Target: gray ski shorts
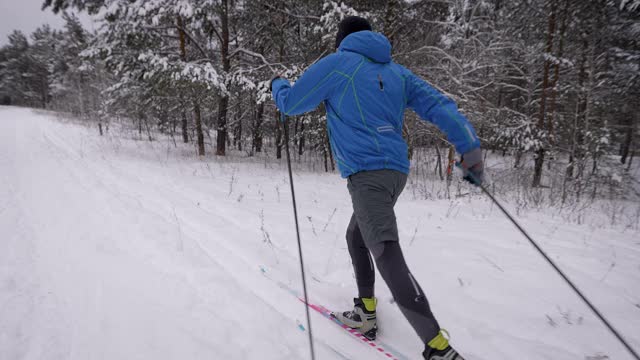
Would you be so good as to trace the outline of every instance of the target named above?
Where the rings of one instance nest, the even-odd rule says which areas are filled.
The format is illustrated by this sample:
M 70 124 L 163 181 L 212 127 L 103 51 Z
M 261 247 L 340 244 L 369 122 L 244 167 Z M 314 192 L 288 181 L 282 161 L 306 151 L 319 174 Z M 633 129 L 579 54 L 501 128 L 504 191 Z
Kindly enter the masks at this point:
M 385 241 L 399 241 L 397 225 L 394 210 L 394 205 L 406 185 L 407 175 L 396 170 L 382 169 L 384 170 L 363 171 L 349 176 L 347 186 L 352 199 L 354 215 L 366 246 L 371 250 L 375 245 Z

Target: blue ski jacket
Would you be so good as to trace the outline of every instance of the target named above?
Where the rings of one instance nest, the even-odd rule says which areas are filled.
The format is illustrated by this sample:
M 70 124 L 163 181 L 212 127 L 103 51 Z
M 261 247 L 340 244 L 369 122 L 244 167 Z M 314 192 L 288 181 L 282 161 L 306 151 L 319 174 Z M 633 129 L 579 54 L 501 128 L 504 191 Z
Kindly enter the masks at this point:
M 315 109 L 323 101 L 327 112 L 327 126 L 331 147 L 342 177 L 366 170 L 392 169 L 405 173 L 409 173 L 408 147 L 402 136 L 404 112 L 407 107 L 413 109 L 422 119 L 433 123 L 444 133 L 459 153 L 463 154 L 480 146 L 479 140 L 471 124 L 458 110 L 454 102 L 404 67 L 392 61 L 390 42 L 381 34 L 370 31 L 360 31 L 347 35 L 336 52 L 325 57 L 310 67 L 292 86 L 286 79 L 278 78 L 272 82 L 272 93 L 279 111 L 289 116 L 301 114 Z

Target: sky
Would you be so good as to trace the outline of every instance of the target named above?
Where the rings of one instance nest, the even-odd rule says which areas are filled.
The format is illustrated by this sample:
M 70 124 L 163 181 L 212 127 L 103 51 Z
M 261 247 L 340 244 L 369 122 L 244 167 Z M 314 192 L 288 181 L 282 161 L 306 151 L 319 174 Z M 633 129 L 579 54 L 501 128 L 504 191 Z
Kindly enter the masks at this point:
M 0 46 L 4 45 L 8 43 L 8 35 L 17 29 L 22 31 L 28 35 L 41 25 L 47 23 L 54 28 L 59 29 L 63 27 L 63 21 L 61 15 L 54 15 L 50 8 L 44 11 L 41 10 L 43 0 L 0 0 Z M 93 30 L 92 20 L 85 14 L 81 14 L 80 18 L 85 27 L 89 30 Z

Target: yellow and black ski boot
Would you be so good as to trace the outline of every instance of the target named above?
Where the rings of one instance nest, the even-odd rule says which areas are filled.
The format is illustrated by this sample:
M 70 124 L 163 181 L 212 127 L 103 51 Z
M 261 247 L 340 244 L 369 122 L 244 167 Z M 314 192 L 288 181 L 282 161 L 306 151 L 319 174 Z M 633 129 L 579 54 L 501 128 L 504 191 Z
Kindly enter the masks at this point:
M 344 324 L 359 331 L 369 340 L 375 340 L 377 333 L 376 308 L 377 301 L 376 298 L 354 298 L 354 309 L 350 311 L 331 313 L 334 317 Z
M 448 338 L 448 334 L 445 330 L 441 330 L 438 335 L 426 344 L 425 351 L 423 352 L 423 356 L 425 360 L 464 360 L 464 358 L 460 355 L 449 345 Z M 443 336 L 447 333 L 447 337 Z

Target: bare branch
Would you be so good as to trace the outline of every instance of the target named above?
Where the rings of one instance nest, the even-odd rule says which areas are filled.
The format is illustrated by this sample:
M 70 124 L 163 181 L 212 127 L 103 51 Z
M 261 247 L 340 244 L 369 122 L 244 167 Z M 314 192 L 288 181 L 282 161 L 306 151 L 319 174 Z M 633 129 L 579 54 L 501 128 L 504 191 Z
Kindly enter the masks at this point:
M 189 38 L 189 39 L 196 47 L 201 53 L 203 56 L 208 57 L 206 52 L 195 40 L 191 34 L 183 28 L 176 25 L 172 25 L 170 26 L 142 26 L 143 30 L 144 29 L 155 31 L 159 31 L 173 29 L 177 29 L 183 32 L 185 36 Z
M 266 58 L 261 54 L 260 54 L 241 47 L 233 51 L 229 56 L 230 59 L 234 57 L 236 55 L 240 53 L 242 53 L 261 59 L 264 64 L 267 65 L 274 73 L 278 72 L 271 66 L 274 65 L 274 64 L 266 60 Z
M 289 16 L 302 19 L 318 20 L 322 19 L 320 17 L 311 15 L 302 15 L 294 14 L 288 11 L 281 9 L 275 7 L 267 3 L 263 4 L 269 8 L 276 11 L 280 12 Z

